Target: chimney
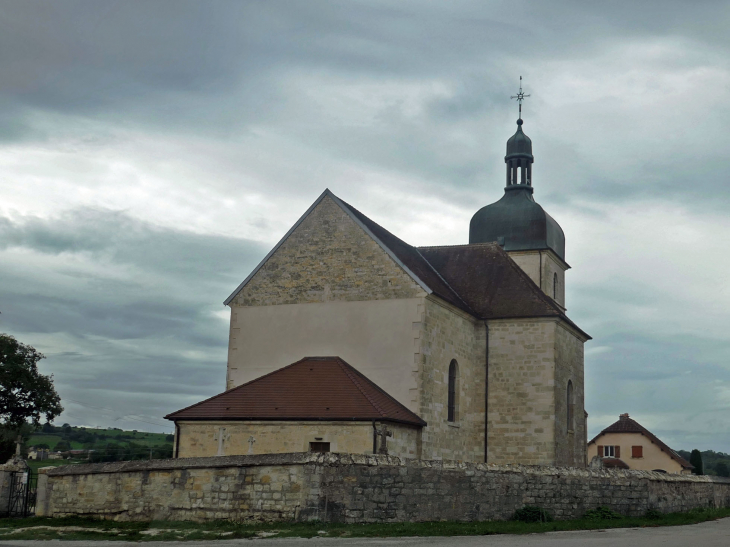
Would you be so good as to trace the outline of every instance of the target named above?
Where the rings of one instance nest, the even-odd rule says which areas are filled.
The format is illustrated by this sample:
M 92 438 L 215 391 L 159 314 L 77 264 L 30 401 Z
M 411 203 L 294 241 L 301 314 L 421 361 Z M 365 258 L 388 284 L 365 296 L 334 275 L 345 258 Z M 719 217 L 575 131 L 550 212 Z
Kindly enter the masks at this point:
M 629 419 L 629 415 L 628 413 L 624 413 L 620 415 L 620 420 L 625 420 Z

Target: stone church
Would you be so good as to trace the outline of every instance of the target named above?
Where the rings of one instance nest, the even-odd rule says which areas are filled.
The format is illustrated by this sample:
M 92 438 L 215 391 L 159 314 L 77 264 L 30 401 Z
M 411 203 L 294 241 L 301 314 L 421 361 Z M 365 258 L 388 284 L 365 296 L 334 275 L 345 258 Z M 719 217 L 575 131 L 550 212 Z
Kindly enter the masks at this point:
M 533 198 L 532 144 L 518 119 L 516 133 L 507 141 L 505 194 L 498 201 L 475 212 L 469 227 L 469 244 L 414 248 L 326 189 L 263 260 L 224 302 L 231 309 L 226 392 L 166 416 L 175 423 L 175 457 L 314 451 L 391 454 L 399 457 L 507 464 L 586 466 L 586 414 L 584 410 L 584 343 L 591 338 L 565 315 L 565 237 L 559 225 Z

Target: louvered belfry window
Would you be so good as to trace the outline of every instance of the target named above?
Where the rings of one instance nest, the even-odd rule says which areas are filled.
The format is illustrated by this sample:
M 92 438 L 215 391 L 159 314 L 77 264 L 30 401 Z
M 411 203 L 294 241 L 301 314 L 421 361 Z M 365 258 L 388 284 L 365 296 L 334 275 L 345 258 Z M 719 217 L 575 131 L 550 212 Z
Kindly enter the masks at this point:
M 457 391 L 458 367 L 456 360 L 452 360 L 449 366 L 448 383 L 448 422 L 455 422 L 457 417 L 456 399 Z

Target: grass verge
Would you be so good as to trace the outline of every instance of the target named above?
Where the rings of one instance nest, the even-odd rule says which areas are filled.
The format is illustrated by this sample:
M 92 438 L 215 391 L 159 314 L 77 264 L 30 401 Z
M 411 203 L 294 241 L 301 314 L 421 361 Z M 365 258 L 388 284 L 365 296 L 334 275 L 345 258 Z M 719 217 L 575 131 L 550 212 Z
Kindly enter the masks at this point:
M 50 518 L 0 519 L 0 540 L 12 540 L 28 539 L 156 541 L 281 537 L 379 537 L 523 534 L 562 531 L 688 525 L 730 516 L 730 508 L 700 510 L 649 517 L 627 517 L 605 520 L 585 518 L 545 523 L 525 523 L 512 521 L 460 522 L 447 521 L 435 522 L 373 524 L 346 524 L 310 522 L 304 523 L 237 523 L 229 521 L 215 521 L 203 523 L 164 521 L 140 522 L 119 522 L 80 518 Z

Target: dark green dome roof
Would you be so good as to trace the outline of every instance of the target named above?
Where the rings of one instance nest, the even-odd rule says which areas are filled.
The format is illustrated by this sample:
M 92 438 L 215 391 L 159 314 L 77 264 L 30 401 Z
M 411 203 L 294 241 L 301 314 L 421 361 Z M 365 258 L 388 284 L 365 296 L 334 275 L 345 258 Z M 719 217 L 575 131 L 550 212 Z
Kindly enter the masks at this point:
M 498 201 L 479 210 L 470 221 L 469 244 L 497 242 L 507 251 L 530 250 L 552 250 L 565 261 L 565 239 L 563 231 L 556 221 L 534 201 L 531 177 L 531 165 L 534 160 L 531 140 L 522 130 L 522 119 L 519 118 L 517 131 L 507 142 L 507 153 L 505 157 L 508 173 L 504 196 Z M 523 176 L 527 173 L 527 180 L 517 180 L 517 173 L 520 169 Z M 514 178 L 511 178 L 510 172 L 514 172 Z
M 506 187 L 504 196 L 498 201 L 479 210 L 471 219 L 470 225 L 469 244 L 479 243 L 498 242 L 506 251 L 529 250 L 553 250 L 561 259 L 565 261 L 565 237 L 560 225 L 532 198 L 532 188 L 521 185 Z

